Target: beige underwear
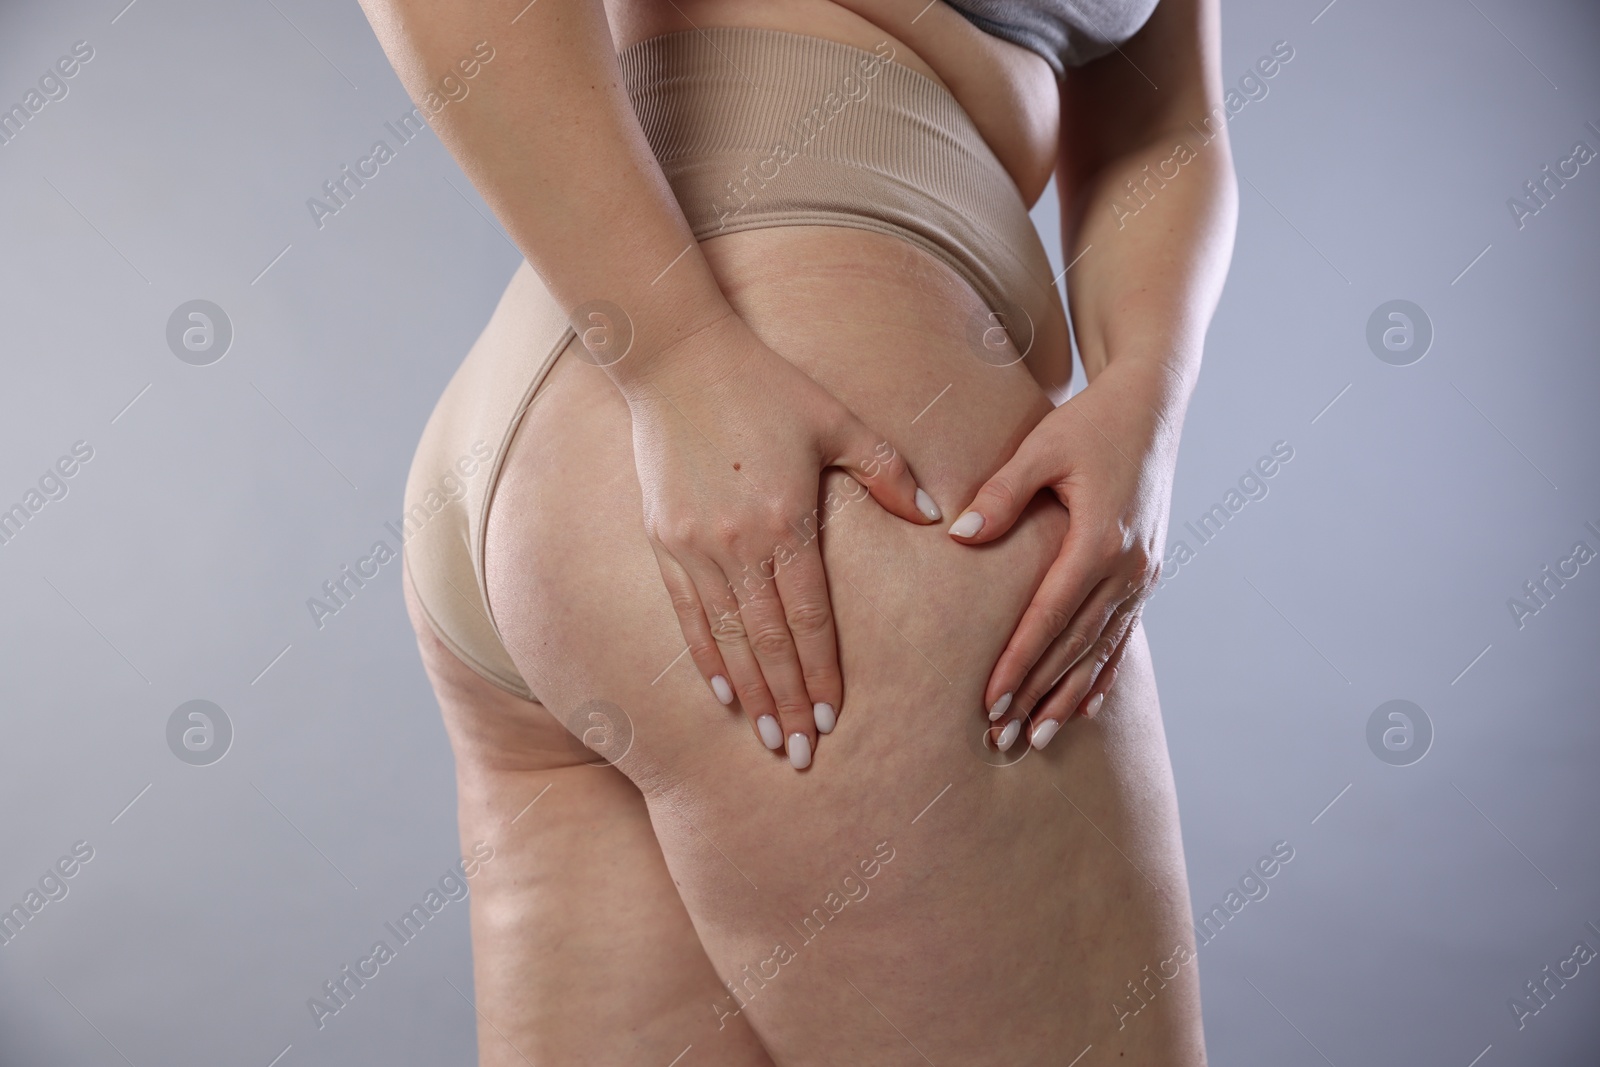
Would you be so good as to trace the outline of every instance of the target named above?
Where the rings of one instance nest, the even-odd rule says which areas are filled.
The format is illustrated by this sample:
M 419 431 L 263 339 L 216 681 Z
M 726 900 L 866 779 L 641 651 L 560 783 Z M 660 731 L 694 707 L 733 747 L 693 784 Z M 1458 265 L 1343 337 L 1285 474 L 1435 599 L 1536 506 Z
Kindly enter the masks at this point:
M 697 239 L 775 225 L 831 225 L 874 231 L 907 240 L 955 269 L 1014 333 L 1026 322 L 1043 322 L 1058 304 L 1049 261 L 1017 188 L 955 98 L 936 82 L 893 60 L 894 48 L 886 41 L 872 51 L 805 35 L 752 27 L 678 32 L 641 41 L 618 54 L 633 109 Z M 575 334 L 565 314 L 534 277 L 535 305 L 517 324 L 517 343 L 476 345 L 454 375 L 427 423 L 408 476 L 402 534 L 406 564 L 424 614 L 442 642 L 485 678 L 519 697 L 537 700 L 506 651 L 490 612 L 483 561 L 488 510 L 505 456 L 527 406 Z

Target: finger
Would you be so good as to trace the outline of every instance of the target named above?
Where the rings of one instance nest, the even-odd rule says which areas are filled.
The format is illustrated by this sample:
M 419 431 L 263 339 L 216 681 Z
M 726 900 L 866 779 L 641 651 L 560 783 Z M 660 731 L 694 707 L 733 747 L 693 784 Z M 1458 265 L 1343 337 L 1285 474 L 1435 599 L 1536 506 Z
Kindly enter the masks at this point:
M 769 750 L 782 747 L 783 736 L 774 700 L 767 686 L 760 666 L 749 644 L 746 626 L 737 597 L 723 569 L 708 557 L 690 556 L 681 561 L 694 581 L 702 602 L 712 635 L 722 660 L 727 665 L 732 689 L 758 737 Z
M 1083 700 L 1074 713 L 1091 720 L 1102 709 L 1105 697 L 1115 683 L 1121 661 L 1130 643 L 1136 624 L 1129 630 L 1100 671 Z
M 1098 585 L 1069 624 L 1048 647 L 1017 689 L 1006 713 L 1012 717 L 1027 718 L 1085 656 L 1114 624 L 1114 615 L 1123 598 L 1109 579 Z
M 837 635 L 826 583 L 824 567 L 817 541 L 813 539 L 804 545 L 793 559 L 779 566 L 776 578 L 778 591 L 795 645 L 806 691 L 812 704 L 813 720 L 818 733 L 830 733 L 835 726 L 842 696 L 842 682 L 838 659 Z
M 809 763 L 815 743 L 815 724 L 797 649 L 775 578 L 773 562 L 770 558 L 741 568 L 742 577 L 735 589 L 748 643 L 774 705 L 783 746 L 796 770 L 804 769 Z M 762 730 L 763 742 L 773 748 L 771 730 Z
M 1077 659 L 1100 633 L 1111 609 L 1097 602 L 1097 616 L 1084 617 L 1077 628 L 1072 629 L 1073 621 L 1078 621 L 1086 600 L 1102 583 L 1099 561 L 1086 536 L 1074 539 L 1069 526 L 1068 541 L 1044 577 L 994 667 L 985 690 L 985 707 L 989 709 L 991 719 L 997 719 L 1015 700 L 1021 687 L 1047 650 L 1071 629 L 1075 642 L 1062 669 Z M 1048 690 L 1047 686 L 1034 692 L 1035 700 Z M 1100 618 L 1100 626 L 1094 626 L 1093 618 Z
M 1112 680 L 1106 675 L 1114 673 L 1113 660 L 1117 660 L 1137 620 L 1138 608 L 1134 607 L 1120 613 L 1089 654 L 1079 661 L 1040 705 L 1036 714 L 1032 744 L 1038 749 L 1048 743 L 1062 723 L 1093 701 L 1093 711 L 1084 711 L 1087 718 L 1098 712 L 1104 699 L 1103 690 L 1097 697 L 1090 695 L 1090 689 L 1104 676 L 1108 688 Z M 1045 727 L 1043 723 L 1054 723 L 1055 727 Z
M 861 422 L 851 417 L 829 443 L 834 455 L 826 460 L 826 465 L 842 468 L 864 486 L 875 500 L 890 513 L 923 526 L 938 521 L 944 516 L 932 496 L 918 486 L 905 460 L 891 444 L 876 435 Z
M 1034 439 L 1030 436 L 1024 440 L 1010 460 L 985 483 L 949 529 L 949 535 L 967 543 L 978 544 L 994 540 L 1009 530 L 1040 489 L 1060 476 L 1061 457 L 1048 457 L 1040 446 L 1031 443 Z
M 693 662 L 710 687 L 716 699 L 725 706 L 732 704 L 734 697 L 728 671 L 715 640 L 703 605 L 694 583 L 681 563 L 661 545 L 652 542 L 662 577 Z

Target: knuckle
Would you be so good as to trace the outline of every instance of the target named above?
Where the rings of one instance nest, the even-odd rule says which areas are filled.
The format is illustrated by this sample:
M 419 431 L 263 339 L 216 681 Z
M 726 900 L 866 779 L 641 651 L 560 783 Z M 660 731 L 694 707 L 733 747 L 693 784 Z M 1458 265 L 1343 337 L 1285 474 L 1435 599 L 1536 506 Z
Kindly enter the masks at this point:
M 1039 621 L 1047 634 L 1058 635 L 1066 631 L 1071 622 L 1072 615 L 1065 607 L 1059 604 L 1049 604 L 1041 607 L 1039 613 Z
M 807 691 L 833 703 L 837 703 L 837 674 L 830 666 L 820 664 L 803 665 L 803 678 Z
M 903 456 L 896 451 L 887 458 L 879 461 L 877 473 L 888 480 L 897 480 L 909 474 L 909 469 L 906 461 Z
M 722 611 L 716 613 L 714 618 L 710 620 L 712 635 L 718 645 L 723 646 L 742 641 L 747 634 L 740 614 L 733 611 Z
M 794 727 L 810 719 L 812 714 L 812 707 L 803 693 L 775 695 L 777 709 L 787 734 Z
M 1141 585 L 1155 576 L 1154 572 L 1159 570 L 1159 559 L 1155 558 L 1146 548 L 1140 546 L 1128 553 L 1128 561 L 1133 582 Z
M 763 709 L 771 700 L 770 695 L 763 681 L 759 679 L 753 679 L 735 685 L 735 690 L 741 704 L 753 712 Z
M 759 657 L 774 658 L 786 654 L 791 648 L 789 633 L 777 626 L 765 626 L 750 633 L 749 642 L 752 649 Z
M 726 521 L 717 523 L 712 532 L 710 538 L 719 549 L 730 554 L 744 542 L 744 532 L 737 523 Z M 704 540 L 704 534 L 698 535 Z
M 805 600 L 786 608 L 786 616 L 791 633 L 798 638 L 813 638 L 822 636 L 827 632 L 831 619 L 831 613 L 825 605 L 815 600 Z
M 680 619 L 691 620 L 702 611 L 699 599 L 692 591 L 684 590 L 678 590 L 670 592 L 670 599 L 673 610 Z
M 653 518 L 647 525 L 650 536 L 658 543 L 669 548 L 685 546 L 693 543 L 698 532 L 698 523 L 692 515 L 682 514 L 668 514 Z
M 997 509 L 1008 514 L 1016 506 L 1018 493 L 1009 482 L 997 479 L 990 482 L 984 491 L 984 495 L 991 501 Z
M 1058 679 L 1048 676 L 1034 675 L 1026 679 L 1018 688 L 1011 709 L 1015 715 L 1026 715 L 1037 705 L 1046 699 L 1055 687 Z

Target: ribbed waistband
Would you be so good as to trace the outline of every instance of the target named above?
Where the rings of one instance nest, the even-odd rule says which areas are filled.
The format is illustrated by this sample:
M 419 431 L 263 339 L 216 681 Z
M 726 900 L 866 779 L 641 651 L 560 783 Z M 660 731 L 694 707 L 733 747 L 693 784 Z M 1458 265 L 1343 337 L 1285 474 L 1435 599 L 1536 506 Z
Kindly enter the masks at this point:
M 890 233 L 921 246 L 959 272 L 994 311 L 1012 314 L 1019 304 L 1038 323 L 1056 299 L 1048 258 L 1014 183 L 957 100 L 942 85 L 894 60 L 895 47 L 885 39 L 874 52 L 817 37 L 759 28 L 719 27 L 666 34 L 636 43 L 619 52 L 620 65 L 637 118 L 697 238 L 786 224 L 833 224 Z

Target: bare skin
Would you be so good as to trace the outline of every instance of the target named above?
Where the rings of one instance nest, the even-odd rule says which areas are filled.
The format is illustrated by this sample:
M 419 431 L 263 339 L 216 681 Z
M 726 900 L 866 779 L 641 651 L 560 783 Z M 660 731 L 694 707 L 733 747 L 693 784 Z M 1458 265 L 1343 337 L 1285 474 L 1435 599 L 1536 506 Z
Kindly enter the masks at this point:
M 682 292 L 642 309 L 640 374 L 675 387 L 691 380 L 682 369 L 735 364 L 757 343 L 896 444 L 909 482 L 866 490 L 838 469 L 823 473 L 816 499 L 838 505 L 816 545 L 837 645 L 838 725 L 803 775 L 752 741 L 750 722 L 709 697 L 702 657 L 684 655 L 685 634 L 640 515 L 650 511 L 637 444 L 641 421 L 670 422 L 624 380 L 565 353 L 519 430 L 489 515 L 488 593 L 513 658 L 544 703 L 516 700 L 464 667 L 412 613 L 457 756 L 462 842 L 489 840 L 497 854 L 474 881 L 472 917 L 481 1063 L 725 1063 L 729 1064 L 1072 1063 L 1204 1064 L 1198 986 L 1175 801 L 1148 650 L 1137 627 L 1084 631 L 1092 668 L 1076 672 L 1070 701 L 1030 678 L 1029 703 L 1062 720 L 1101 692 L 1104 703 L 1014 766 L 998 767 L 979 742 L 1002 664 L 1014 684 L 1042 653 L 1001 655 L 1074 529 L 1060 496 L 1026 494 L 991 544 L 963 544 L 885 500 L 920 484 L 952 517 L 1041 430 L 1060 395 L 1066 322 L 1044 324 L 1056 340 L 1027 363 L 998 369 L 972 357 L 966 327 L 986 310 L 958 276 L 902 241 L 844 228 L 797 227 L 723 235 L 698 246 Z M 767 25 L 870 47 L 890 35 L 903 59 L 951 87 L 1031 203 L 1054 167 L 1069 198 L 1096 195 L 1165 133 L 1173 114 L 1145 115 L 1131 136 L 1094 138 L 1099 169 L 1075 172 L 1058 158 L 1061 105 L 1042 59 L 978 32 L 947 7 L 815 0 L 741 10 L 720 0 L 608 4 L 614 46 L 693 25 Z M 1193 323 L 1209 316 L 1206 256 L 1155 253 L 1175 232 L 1157 214 L 1147 232 L 1113 244 L 1103 284 L 1073 306 L 1089 327 L 1084 355 L 1096 397 L 1126 396 L 1126 419 L 1103 419 L 1118 452 L 1158 487 L 1199 351 Z M 528 176 L 484 149 L 469 171 L 552 288 L 587 293 L 579 274 L 622 276 L 627 253 L 595 251 L 591 230 L 561 231 L 516 202 Z M 723 470 L 786 405 L 730 406 L 702 421 L 719 446 L 684 462 Z M 530 295 L 525 264 L 479 342 L 518 351 L 518 304 Z M 1157 203 L 1176 220 L 1208 191 L 1200 176 Z M 1163 343 L 1106 325 L 1113 307 L 1137 310 Z M 616 763 L 597 767 L 573 737 L 585 736 Z M 550 269 L 580 246 L 591 251 L 581 270 Z M 627 223 L 632 248 L 650 243 L 650 225 Z M 1068 225 L 1083 233 L 1083 203 L 1068 199 Z M 574 147 L 572 168 L 595 166 L 591 149 Z M 675 248 L 682 235 L 660 224 L 660 248 Z M 595 735 L 596 700 L 615 708 Z M 440 132 L 470 149 L 471 131 Z
M 521 426 L 491 512 L 487 561 L 490 598 L 513 657 L 545 703 L 523 705 L 476 678 L 418 628 L 459 756 L 462 840 L 490 840 L 498 854 L 474 887 L 473 916 L 483 1063 L 553 1062 L 668 1062 L 690 1044 L 711 1063 L 924 1063 L 1066 1063 L 1091 1043 L 1096 1062 L 1202 1064 L 1196 968 L 1185 964 L 1136 1018 L 1118 1020 L 1126 986 L 1192 943 L 1176 808 L 1148 652 L 1136 635 L 1105 711 L 1009 768 L 990 765 L 972 743 L 988 724 L 975 713 L 987 675 L 1069 525 L 1060 503 L 1040 497 L 1004 540 L 977 550 L 874 509 L 844 474 L 830 474 L 823 490 L 843 502 L 820 536 L 849 687 L 824 758 L 802 775 L 750 743 L 746 724 L 710 699 L 684 657 L 682 639 L 637 518 L 640 492 L 630 470 L 629 409 L 598 370 L 567 353 Z M 965 348 L 963 323 L 980 309 L 976 296 L 942 266 L 893 238 L 824 228 L 783 228 L 717 237 L 705 250 L 736 305 L 761 336 L 851 405 L 887 413 L 930 491 L 951 499 L 972 492 L 1052 406 L 1025 367 L 992 368 Z M 631 744 L 613 768 L 584 766 L 568 741 L 597 699 L 616 706 L 632 728 Z M 858 889 L 868 890 L 817 934 L 804 918 Z M 746 967 L 773 980 L 741 987 L 744 1011 L 717 980 L 750 981 Z M 882 844 L 894 855 L 869 882 L 858 867 Z M 694 946 L 701 946 L 667 966 L 664 945 Z M 925 417 L 910 421 L 948 383 L 952 388 Z M 780 942 L 795 958 L 773 963 Z

